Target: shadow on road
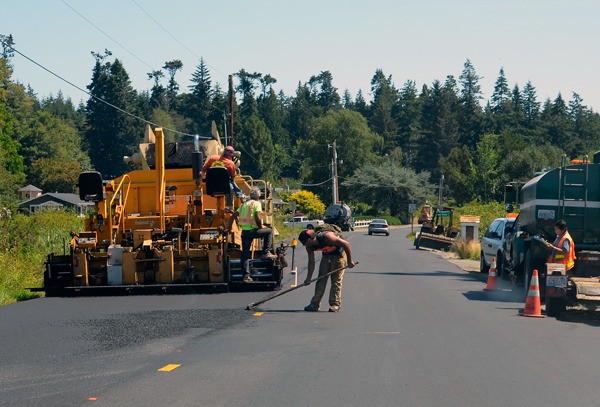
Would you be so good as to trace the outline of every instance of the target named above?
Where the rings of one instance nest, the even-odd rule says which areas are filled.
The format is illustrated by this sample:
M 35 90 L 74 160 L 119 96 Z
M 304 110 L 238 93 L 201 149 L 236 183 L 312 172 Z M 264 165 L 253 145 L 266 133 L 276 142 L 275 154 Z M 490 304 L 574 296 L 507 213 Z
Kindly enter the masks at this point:
M 450 276 L 459 278 L 463 280 L 471 281 L 475 278 L 470 277 L 470 276 L 463 273 L 459 273 L 446 271 L 418 272 L 419 271 L 411 272 L 396 272 L 392 271 L 388 272 L 380 272 L 358 271 L 349 271 L 349 273 L 354 274 L 375 274 L 379 275 L 402 276 L 436 276 L 434 277 L 443 276 Z
M 514 303 L 517 302 L 523 302 L 521 296 L 517 293 L 511 290 L 503 289 L 492 291 L 470 291 L 463 293 L 466 298 L 473 301 L 506 302 Z

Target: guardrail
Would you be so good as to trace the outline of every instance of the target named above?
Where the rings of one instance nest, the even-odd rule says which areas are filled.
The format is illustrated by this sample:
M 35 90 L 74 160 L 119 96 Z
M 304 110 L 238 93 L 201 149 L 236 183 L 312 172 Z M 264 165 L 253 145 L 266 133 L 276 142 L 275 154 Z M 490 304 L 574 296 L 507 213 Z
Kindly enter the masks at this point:
M 355 221 L 354 226 L 354 228 L 358 228 L 367 227 L 371 223 L 372 219 L 367 219 L 369 220 L 359 220 Z

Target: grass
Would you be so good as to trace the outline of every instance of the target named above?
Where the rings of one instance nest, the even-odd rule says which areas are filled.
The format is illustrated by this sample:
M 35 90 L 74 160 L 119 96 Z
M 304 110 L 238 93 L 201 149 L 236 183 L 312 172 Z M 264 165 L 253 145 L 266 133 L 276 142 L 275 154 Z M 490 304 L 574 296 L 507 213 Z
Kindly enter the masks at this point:
M 19 214 L 7 219 L 0 220 L 0 306 L 38 297 L 40 294 L 30 292 L 27 287 L 41 287 L 43 282 L 44 263 L 49 253 L 62 253 L 63 249 L 64 239 L 69 239 L 69 231 L 74 230 L 82 230 L 84 220 L 69 212 L 42 212 L 27 216 Z
M 480 256 L 480 242 L 473 240 L 466 240 L 459 237 L 453 242 L 451 247 L 451 251 L 455 253 L 462 259 L 466 259 L 479 260 Z

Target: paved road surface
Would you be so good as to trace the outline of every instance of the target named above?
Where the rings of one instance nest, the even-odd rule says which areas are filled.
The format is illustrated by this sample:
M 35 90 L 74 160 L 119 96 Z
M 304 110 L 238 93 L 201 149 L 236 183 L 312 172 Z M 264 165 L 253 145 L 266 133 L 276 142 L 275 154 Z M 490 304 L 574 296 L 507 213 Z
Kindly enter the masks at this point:
M 533 319 L 516 316 L 523 303 L 508 291 L 483 292 L 486 283 L 429 251 L 415 250 L 405 237 L 406 229 L 393 229 L 391 236 L 368 236 L 361 230 L 348 235 L 360 266 L 347 271 L 341 313 L 328 313 L 325 300 L 321 306 L 326 312 L 308 313 L 300 310 L 310 301 L 313 287 L 302 288 L 263 304 L 261 309 L 246 312 L 245 306 L 266 297 L 266 293 L 240 293 L 209 295 L 151 296 L 40 299 L 0 308 L 0 405 L 8 406 L 316 406 L 599 406 L 600 400 L 598 367 L 600 363 L 598 327 L 582 322 L 572 322 L 551 318 Z M 306 257 L 300 250 L 296 257 L 301 272 L 305 269 Z M 181 365 L 166 373 L 157 370 L 172 364 Z

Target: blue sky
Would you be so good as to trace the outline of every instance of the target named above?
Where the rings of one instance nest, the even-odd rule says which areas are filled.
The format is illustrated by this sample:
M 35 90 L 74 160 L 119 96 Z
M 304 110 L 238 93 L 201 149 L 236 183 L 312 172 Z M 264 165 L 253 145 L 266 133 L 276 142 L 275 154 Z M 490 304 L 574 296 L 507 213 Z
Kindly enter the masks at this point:
M 142 91 L 152 87 L 146 73 L 160 68 L 166 60 L 181 59 L 185 68 L 175 76 L 182 89 L 187 90 L 189 79 L 202 56 L 210 69 L 213 82 L 219 82 L 226 89 L 227 75 L 243 69 L 269 74 L 278 80 L 274 88 L 292 96 L 298 84 L 325 70 L 330 71 L 340 94 L 347 88 L 354 97 L 360 88 L 370 100 L 370 81 L 378 67 L 400 87 L 408 79 L 416 81 L 418 88 L 449 75 L 459 76 L 468 57 L 479 75 L 485 101 L 489 98 L 499 71 L 503 67 L 510 86 L 517 84 L 522 88 L 529 79 L 536 88 L 539 100 L 554 99 L 559 92 L 567 102 L 576 91 L 588 106 L 600 112 L 600 85 L 598 43 L 600 31 L 600 0 L 415 0 L 411 1 L 395 0 L 306 0 L 302 1 L 270 0 L 43 0 L 1 0 L 0 34 L 12 34 L 19 51 L 82 88 L 89 84 L 94 63 L 91 51 L 100 52 L 107 48 L 125 64 L 134 88 Z M 88 99 L 86 95 L 54 77 L 20 56 L 15 54 L 13 79 L 30 85 L 41 98 L 61 91 L 76 103 Z M 158 21 L 171 35 L 153 22 L 146 13 Z M 94 25 L 116 40 L 120 46 L 97 29 Z M 91 21 L 93 25 L 76 13 L 73 9 Z

